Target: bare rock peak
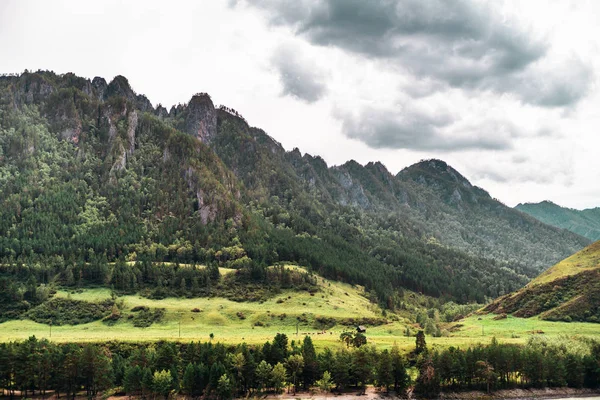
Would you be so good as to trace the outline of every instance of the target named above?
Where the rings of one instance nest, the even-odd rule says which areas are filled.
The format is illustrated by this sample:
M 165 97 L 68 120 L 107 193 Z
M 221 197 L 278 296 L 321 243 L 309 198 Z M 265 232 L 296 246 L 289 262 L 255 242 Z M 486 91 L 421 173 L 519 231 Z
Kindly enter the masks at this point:
M 207 93 L 198 93 L 192 97 L 187 107 L 185 118 L 185 131 L 190 134 L 196 137 L 205 143 L 210 143 L 217 133 L 217 113 L 211 98 Z
M 120 96 L 124 97 L 131 101 L 136 102 L 137 96 L 131 87 L 126 77 L 120 75 L 116 75 L 113 79 L 107 86 L 106 95 L 105 97 Z

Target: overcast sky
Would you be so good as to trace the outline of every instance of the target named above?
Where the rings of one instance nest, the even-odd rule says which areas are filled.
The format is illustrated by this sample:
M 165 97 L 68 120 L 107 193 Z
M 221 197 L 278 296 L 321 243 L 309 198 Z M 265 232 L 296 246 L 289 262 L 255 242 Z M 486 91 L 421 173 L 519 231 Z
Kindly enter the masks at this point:
M 600 63 L 600 1 L 567 1 L 385 0 L 310 0 L 96 1 L 0 0 L 0 73 L 47 69 L 60 73 L 72 72 L 87 78 L 126 75 L 135 91 L 146 95 L 154 105 L 186 103 L 195 92 L 208 92 L 216 103 L 237 109 L 253 126 L 260 127 L 290 150 L 297 147 L 303 152 L 321 156 L 332 166 L 353 159 L 363 164 L 379 160 L 393 173 L 424 158 L 443 158 L 474 183 L 508 205 L 548 199 L 567 207 L 580 208 L 600 206 L 600 92 L 597 82 Z

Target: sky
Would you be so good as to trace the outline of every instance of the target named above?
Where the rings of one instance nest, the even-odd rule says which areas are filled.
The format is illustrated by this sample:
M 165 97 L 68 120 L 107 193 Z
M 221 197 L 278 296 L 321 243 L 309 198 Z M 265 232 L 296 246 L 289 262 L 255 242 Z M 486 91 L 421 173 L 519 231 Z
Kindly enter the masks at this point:
M 135 92 L 146 95 L 155 106 L 187 103 L 194 93 L 208 92 L 216 104 L 231 107 L 241 113 L 252 126 L 260 127 L 285 147 L 325 158 L 329 165 L 339 165 L 353 159 L 362 164 L 380 160 L 393 174 L 422 159 L 441 158 L 506 205 L 550 200 L 560 205 L 580 209 L 600 206 L 600 91 L 597 81 L 600 62 L 600 2 L 592 0 L 503 1 L 453 0 L 297 0 L 291 1 L 257 0 L 84 1 L 0 0 L 0 74 L 42 69 L 88 77 L 102 76 L 109 81 L 116 75 L 126 76 Z

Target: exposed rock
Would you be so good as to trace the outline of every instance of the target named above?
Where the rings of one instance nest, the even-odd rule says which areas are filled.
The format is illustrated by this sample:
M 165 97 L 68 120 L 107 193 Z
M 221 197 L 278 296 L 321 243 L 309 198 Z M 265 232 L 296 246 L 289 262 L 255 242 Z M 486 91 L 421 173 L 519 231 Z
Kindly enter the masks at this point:
M 95 93 L 95 97 L 99 100 L 103 100 L 108 86 L 106 81 L 104 78 L 100 77 L 95 77 L 92 81 L 92 86 L 94 90 Z
M 167 109 L 160 104 L 156 107 L 154 113 L 158 118 L 163 119 L 169 116 Z
M 181 105 L 183 104 L 179 104 L 176 106 L 172 106 L 170 109 L 169 113 L 169 117 L 173 118 L 179 115 L 185 110 L 185 106 Z
M 86 78 L 79 77 L 74 74 L 69 72 L 62 76 L 63 81 L 61 86 L 73 87 L 81 91 L 88 96 L 93 97 L 94 88 L 91 83 L 89 79 L 84 79 Z
M 15 107 L 19 107 L 24 104 L 40 103 L 46 100 L 55 90 L 52 84 L 46 81 L 41 75 L 33 73 L 24 73 L 19 80 L 18 86 L 17 87 L 13 94 L 14 104 Z
M 211 222 L 215 220 L 217 212 L 216 208 L 211 204 L 206 204 L 204 200 L 205 198 L 205 194 L 201 189 L 196 192 L 198 204 L 198 209 L 202 222 L 205 226 L 209 222 Z
M 132 155 L 135 149 L 135 134 L 138 124 L 138 111 L 134 110 L 129 113 L 128 119 L 127 138 L 129 149 L 128 147 L 127 153 L 128 157 Z
M 120 96 L 124 97 L 129 100 L 135 104 L 137 103 L 137 96 L 130 86 L 128 80 L 124 76 L 118 75 L 108 84 L 104 97 L 107 98 L 115 96 Z
M 201 93 L 193 96 L 187 107 L 185 118 L 185 132 L 189 134 L 193 135 L 205 143 L 210 143 L 216 134 L 217 130 L 217 114 L 209 94 Z
M 370 207 L 370 202 L 365 193 L 363 188 L 361 184 L 355 182 L 349 172 L 341 170 L 338 168 L 336 168 L 338 172 L 337 176 L 339 184 L 346 190 L 347 195 L 339 199 L 339 203 L 344 206 L 349 205 L 366 209 Z
M 155 110 L 154 109 L 151 103 L 147 98 L 146 96 L 142 95 L 137 95 L 136 101 L 136 105 L 139 110 L 143 112 L 152 112 Z

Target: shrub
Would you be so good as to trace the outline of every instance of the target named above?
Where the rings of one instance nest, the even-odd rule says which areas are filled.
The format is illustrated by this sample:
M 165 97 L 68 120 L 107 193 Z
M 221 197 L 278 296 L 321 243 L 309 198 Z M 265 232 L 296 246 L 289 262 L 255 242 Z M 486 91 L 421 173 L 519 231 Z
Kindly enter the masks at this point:
M 61 298 L 57 298 L 46 302 L 30 310 L 26 313 L 26 317 L 38 323 L 58 325 L 72 325 L 83 324 L 95 321 L 100 320 L 109 315 L 114 305 L 113 301 L 108 299 L 101 302 L 97 303 Z

